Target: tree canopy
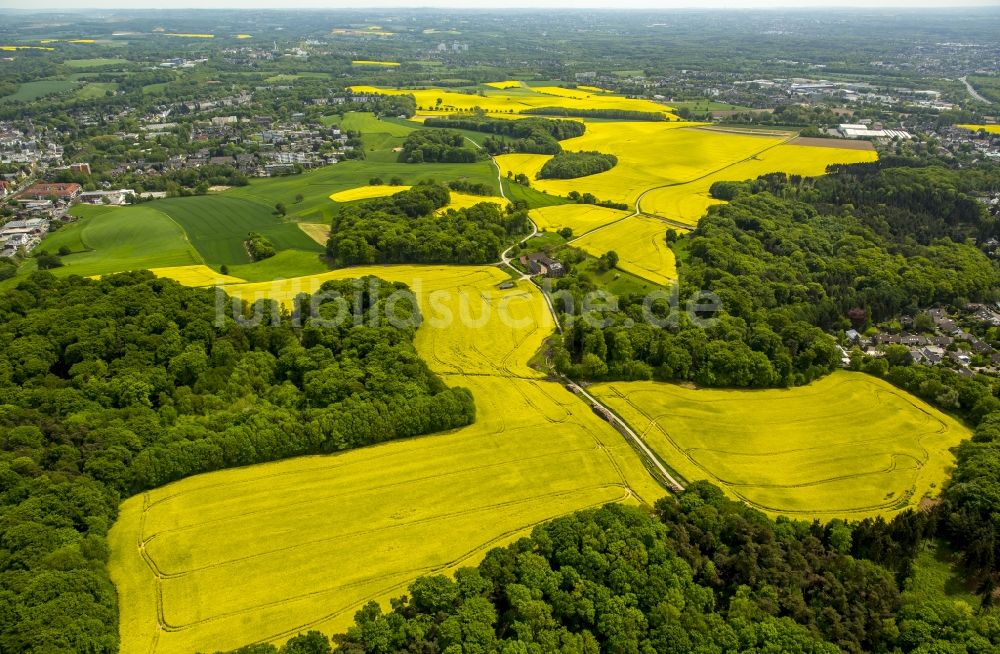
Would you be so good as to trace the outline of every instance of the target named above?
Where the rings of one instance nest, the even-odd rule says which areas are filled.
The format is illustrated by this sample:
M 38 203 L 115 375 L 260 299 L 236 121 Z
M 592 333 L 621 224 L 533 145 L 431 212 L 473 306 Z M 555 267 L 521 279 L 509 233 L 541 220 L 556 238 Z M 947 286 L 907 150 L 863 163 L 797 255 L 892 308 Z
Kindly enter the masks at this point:
M 374 320 L 387 312 L 387 298 L 407 288 L 373 278 L 327 283 L 322 289 L 362 309 L 359 319 L 321 327 L 280 314 L 276 305 L 258 304 L 259 324 L 248 323 L 250 307 L 237 306 L 236 315 L 217 315 L 215 292 L 189 288 L 142 271 L 91 280 L 37 273 L 0 298 L 0 587 L 0 650 L 7 652 L 114 652 L 118 649 L 117 598 L 105 567 L 109 554 L 105 537 L 123 497 L 196 473 L 304 454 L 332 452 L 471 424 L 475 412 L 471 394 L 463 388 L 449 388 L 417 357 L 412 341 L 420 317 L 415 303 L 393 302 L 398 321 Z M 319 305 L 320 316 L 333 317 L 336 307 L 330 303 Z M 306 296 L 296 308 L 310 306 Z

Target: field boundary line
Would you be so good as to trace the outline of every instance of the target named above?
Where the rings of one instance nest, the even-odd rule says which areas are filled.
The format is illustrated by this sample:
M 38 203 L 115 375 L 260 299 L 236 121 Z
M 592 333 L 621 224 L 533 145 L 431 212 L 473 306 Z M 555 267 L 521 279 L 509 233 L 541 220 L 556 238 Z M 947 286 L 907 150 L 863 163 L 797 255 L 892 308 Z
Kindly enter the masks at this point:
M 612 222 L 587 231 L 566 243 L 571 244 L 591 234 L 633 217 L 642 216 L 650 217 L 683 229 L 692 230 L 697 227 L 697 223 L 694 225 L 648 212 L 643 212 L 641 208 L 641 200 L 652 191 L 695 183 L 739 164 L 745 163 L 774 148 L 787 143 L 798 136 L 797 134 L 787 135 L 780 141 L 755 152 L 740 160 L 732 162 L 692 179 L 655 186 L 645 189 L 636 199 L 633 213 Z

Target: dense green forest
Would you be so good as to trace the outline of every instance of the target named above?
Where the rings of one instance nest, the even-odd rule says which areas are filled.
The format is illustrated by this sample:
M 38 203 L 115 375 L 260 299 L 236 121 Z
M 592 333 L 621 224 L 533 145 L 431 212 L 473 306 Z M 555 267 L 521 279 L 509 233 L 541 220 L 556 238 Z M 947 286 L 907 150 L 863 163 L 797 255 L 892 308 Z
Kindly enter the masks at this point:
M 527 211 L 513 204 L 504 210 L 492 203 L 484 203 L 461 210 L 449 210 L 438 216 L 435 211 L 446 206 L 450 198 L 448 188 L 434 183 L 420 183 L 408 191 L 346 207 L 334 218 L 326 252 L 334 265 L 348 265 L 378 263 L 441 263 L 482 264 L 497 262 L 504 248 L 518 236 L 528 232 Z
M 277 304 L 259 303 L 257 325 L 242 306 L 219 315 L 214 291 L 189 288 L 142 271 L 94 280 L 37 273 L 0 298 L 0 559 L 0 652 L 116 652 L 118 647 L 117 597 L 105 567 L 109 554 L 105 537 L 123 497 L 196 473 L 313 453 L 327 453 L 471 424 L 475 412 L 471 394 L 463 388 L 449 388 L 418 358 L 412 342 L 420 317 L 414 302 L 392 302 L 394 322 L 385 321 L 388 296 L 408 289 L 373 278 L 327 283 L 322 289 L 326 297 L 338 294 L 360 310 L 359 319 L 316 328 L 307 321 L 308 296 L 298 304 L 299 326 L 287 315 L 276 318 Z M 318 316 L 331 317 L 337 308 L 329 303 L 318 306 Z
M 515 152 L 519 153 L 554 154 L 561 152 L 559 141 L 580 136 L 586 131 L 584 123 L 577 121 L 543 119 L 545 118 L 505 119 L 491 118 L 484 115 L 453 115 L 443 118 L 427 118 L 424 122 L 425 127 L 439 127 L 470 130 L 492 134 L 483 143 L 484 149 L 492 155 Z
M 870 519 L 854 524 L 773 520 L 741 503 L 730 501 L 715 487 L 702 481 L 657 502 L 654 511 L 611 505 L 557 519 L 536 528 L 530 537 L 489 553 L 478 567 L 459 570 L 453 579 L 437 576 L 419 578 L 386 614 L 373 601 L 356 613 L 354 626 L 332 640 L 343 654 L 379 654 L 391 652 L 500 653 L 692 653 L 755 652 L 833 654 L 839 652 L 993 652 L 1000 646 L 1000 621 L 995 611 L 977 615 L 967 605 L 902 590 L 895 565 L 905 569 L 921 542 L 934 528 L 934 515 L 906 512 L 890 523 Z M 326 635 L 314 632 L 292 639 L 282 653 L 331 651 Z M 238 649 L 239 654 L 269 654 L 278 650 L 269 644 Z
M 584 152 L 560 152 L 544 163 L 537 176 L 540 179 L 554 178 L 559 179 L 572 179 L 597 174 L 609 170 L 615 166 L 618 161 L 615 155 L 591 151 Z
M 954 187 L 955 174 L 938 169 L 861 167 L 816 179 L 790 178 L 780 173 L 751 182 L 714 184 L 713 193 L 732 202 L 712 207 L 693 232 L 679 238 L 663 229 L 679 253 L 680 297 L 686 299 L 703 290 L 714 294 L 722 308 L 714 324 L 702 328 L 682 316 L 661 330 L 643 320 L 641 297 L 619 297 L 621 312 L 607 317 L 612 323 L 603 327 L 576 320 L 553 355 L 559 371 L 578 377 L 689 380 L 705 386 L 744 387 L 787 386 L 807 383 L 830 372 L 841 362 L 831 331 L 860 328 L 926 307 L 996 299 L 1000 282 L 996 266 L 974 245 L 964 241 L 970 233 L 985 235 L 997 230 L 994 220 L 980 203 Z M 573 273 L 557 282 L 555 289 L 578 300 L 594 286 L 585 278 Z
M 460 133 L 453 130 L 425 129 L 420 129 L 412 132 L 406 137 L 398 160 L 403 163 L 471 163 L 482 159 L 485 155 L 471 148 L 465 137 Z

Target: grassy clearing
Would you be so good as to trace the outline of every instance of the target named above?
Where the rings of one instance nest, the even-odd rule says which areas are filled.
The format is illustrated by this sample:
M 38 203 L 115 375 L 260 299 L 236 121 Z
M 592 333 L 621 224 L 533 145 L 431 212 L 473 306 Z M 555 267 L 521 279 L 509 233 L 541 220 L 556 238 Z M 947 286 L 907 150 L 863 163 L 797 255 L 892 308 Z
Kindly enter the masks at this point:
M 954 602 L 963 602 L 976 611 L 982 607 L 982 597 L 976 591 L 975 580 L 968 579 L 962 572 L 959 556 L 943 540 L 932 540 L 926 542 L 923 549 L 915 558 L 910 574 L 905 583 L 905 590 L 908 596 L 922 604 L 942 600 Z
M 663 291 L 662 286 L 617 268 L 609 270 L 602 269 L 596 258 L 588 258 L 573 267 L 584 277 L 587 277 L 598 287 L 620 297 L 631 294 L 645 294 L 655 291 Z
M 569 203 L 569 200 L 561 196 L 553 195 L 503 179 L 502 184 L 507 198 L 512 201 L 521 201 L 525 202 L 528 208 L 532 209 L 565 204 Z
M 122 651 L 214 651 L 253 641 L 278 641 L 305 629 L 336 630 L 347 626 L 362 603 L 397 596 L 414 577 L 476 563 L 488 549 L 523 536 L 536 524 L 571 511 L 608 502 L 651 502 L 662 494 L 622 438 L 559 384 L 543 381 L 526 363 L 554 326 L 537 289 L 525 281 L 504 292 L 497 285 L 509 277 L 495 267 L 387 266 L 343 270 L 279 284 L 234 285 L 232 291 L 246 298 L 265 296 L 287 299 L 328 279 L 371 274 L 409 284 L 417 293 L 425 319 L 415 341 L 420 354 L 451 385 L 467 386 L 477 398 L 477 423 L 450 433 L 391 443 L 332 456 L 306 458 L 197 476 L 125 501 L 111 535 L 112 575 L 120 591 Z M 481 317 L 482 300 L 492 311 L 478 327 L 445 320 L 445 314 Z M 512 323 L 504 324 L 497 311 L 506 306 Z M 160 610 L 166 627 L 157 623 Z
M 105 97 L 109 91 L 114 93 L 118 88 L 118 84 L 113 82 L 107 83 L 89 82 L 75 92 L 74 96 L 79 99 L 95 99 Z
M 677 280 L 676 260 L 673 253 L 666 243 L 666 232 L 670 227 L 659 220 L 642 216 L 632 216 L 603 228 L 598 229 L 572 242 L 573 245 L 596 257 L 610 251 L 615 251 L 619 256 L 618 268 L 636 276 L 662 286 L 670 285 Z
M 54 95 L 67 92 L 74 89 L 78 86 L 77 82 L 70 80 L 40 80 L 20 84 L 16 92 L 12 94 L 0 98 L 0 103 L 17 102 L 30 102 L 46 96 Z
M 654 382 L 610 383 L 593 386 L 591 391 L 627 420 L 660 456 L 687 479 L 708 479 L 724 488 L 727 493 L 769 513 L 826 518 L 889 515 L 915 505 L 941 485 L 954 461 L 949 449 L 970 435 L 968 430 L 952 418 L 879 379 L 858 373 L 838 372 L 808 386 L 785 390 L 696 390 Z
M 205 261 L 215 265 L 228 265 L 249 263 L 250 259 L 244 245 L 248 232 L 253 231 L 265 235 L 273 244 L 277 250 L 293 249 L 318 253 L 323 249 L 310 238 L 293 222 L 286 221 L 273 213 L 273 207 L 225 194 L 186 198 L 175 198 L 157 201 L 155 207 L 175 220 L 184 230 Z
M 529 215 L 540 230 L 549 230 L 556 231 L 565 227 L 572 228 L 574 236 L 580 236 L 590 231 L 626 217 L 628 212 L 593 205 L 577 204 L 565 204 L 533 209 Z
M 79 207 L 73 210 L 81 219 L 44 238 L 38 249 L 55 253 L 65 244 L 73 253 L 61 258 L 65 266 L 52 270 L 57 275 L 77 274 L 83 276 L 106 274 L 127 270 L 199 264 L 203 261 L 187 239 L 183 230 L 165 214 L 147 205 L 124 208 L 98 207 Z

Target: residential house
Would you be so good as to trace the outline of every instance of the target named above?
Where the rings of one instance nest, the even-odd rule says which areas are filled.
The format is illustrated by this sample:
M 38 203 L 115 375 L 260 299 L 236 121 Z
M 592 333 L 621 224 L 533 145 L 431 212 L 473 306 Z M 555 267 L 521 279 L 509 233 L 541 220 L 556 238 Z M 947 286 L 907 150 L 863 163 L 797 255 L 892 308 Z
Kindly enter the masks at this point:
M 522 263 L 528 267 L 533 274 L 540 274 L 549 277 L 562 277 L 566 272 L 565 266 L 560 262 L 549 257 L 543 253 L 535 253 L 521 258 Z

